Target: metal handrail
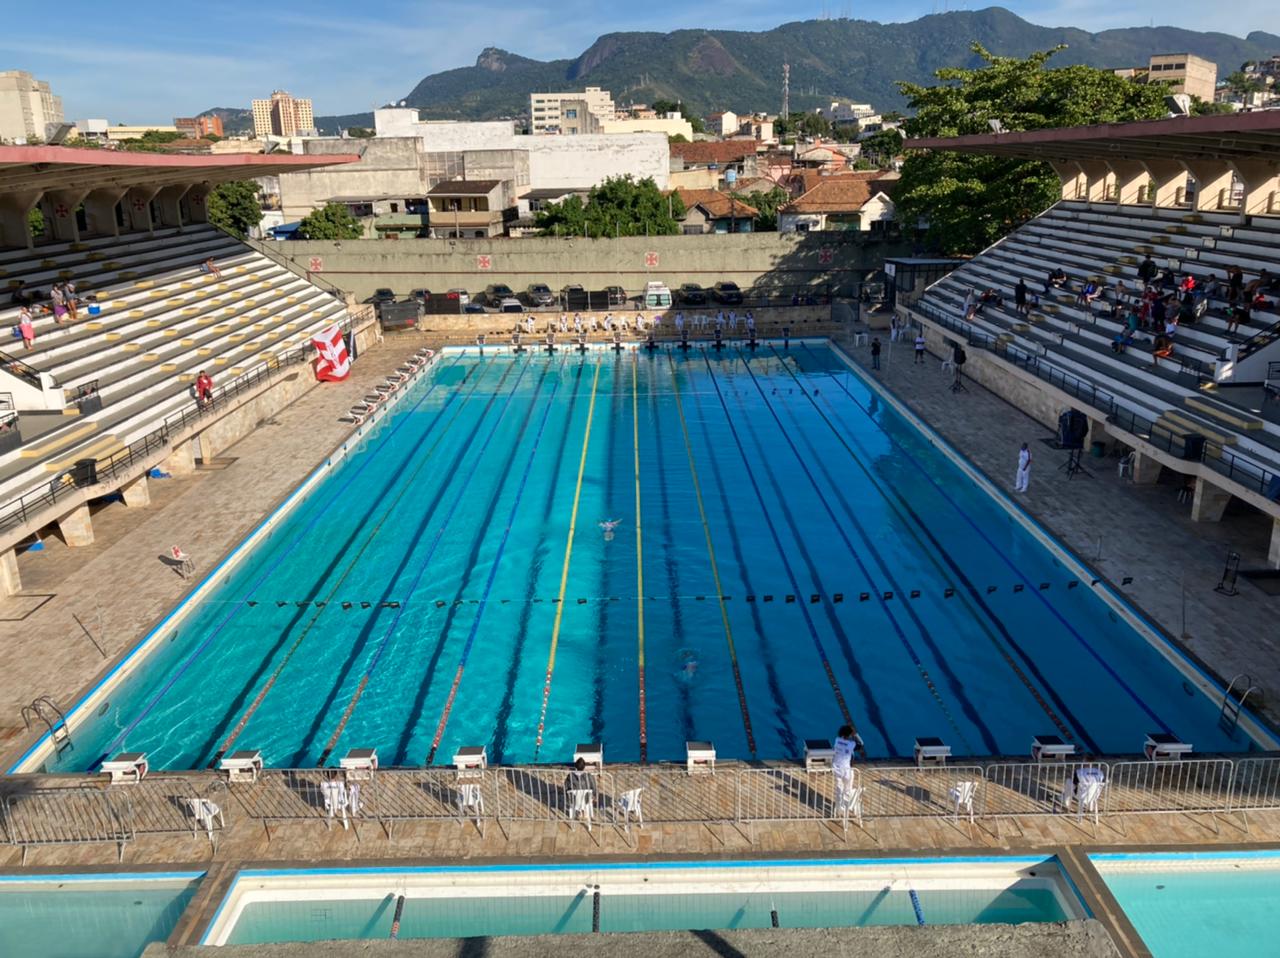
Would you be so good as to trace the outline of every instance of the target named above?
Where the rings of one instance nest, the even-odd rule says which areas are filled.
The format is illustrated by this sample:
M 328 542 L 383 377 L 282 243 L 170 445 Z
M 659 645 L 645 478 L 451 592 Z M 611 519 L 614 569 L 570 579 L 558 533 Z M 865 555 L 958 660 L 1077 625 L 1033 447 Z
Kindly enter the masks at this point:
M 1237 353 L 1237 362 L 1251 355 L 1280 338 L 1280 320 L 1257 332 L 1240 344 Z
M 40 372 L 25 362 L 5 352 L 0 351 L 0 368 L 38 388 L 42 388 Z

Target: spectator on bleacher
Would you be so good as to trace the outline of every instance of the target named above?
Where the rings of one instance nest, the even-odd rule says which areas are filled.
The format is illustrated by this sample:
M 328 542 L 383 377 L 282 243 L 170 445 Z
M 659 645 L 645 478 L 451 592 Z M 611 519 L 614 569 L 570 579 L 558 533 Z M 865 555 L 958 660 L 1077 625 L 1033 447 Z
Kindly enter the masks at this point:
M 213 383 L 212 379 L 205 370 L 201 370 L 195 382 L 196 397 L 198 405 L 202 407 L 206 407 L 212 403 L 213 395 Z
M 1158 272 L 1156 265 L 1148 253 L 1136 271 L 1138 275 L 1145 285 L 1151 285 Z
M 1134 341 L 1132 332 L 1128 330 L 1122 330 L 1114 336 L 1111 346 L 1113 353 L 1122 354 Z
M 1164 323 L 1164 333 L 1165 337 L 1172 341 L 1176 335 L 1178 330 L 1178 320 L 1176 316 L 1169 316 Z
M 1047 295 L 1055 289 L 1063 289 L 1067 287 L 1067 277 L 1064 271 L 1059 267 L 1050 271 L 1047 276 L 1044 285 L 1044 291 Z
M 1150 306 L 1149 319 L 1151 326 L 1158 330 L 1163 327 L 1167 312 L 1167 306 L 1164 298 L 1159 295 L 1154 295 L 1150 301 Z
M 24 349 L 29 350 L 33 348 L 35 337 L 35 332 L 29 307 L 24 304 L 19 308 L 18 318 L 19 322 L 17 327 L 20 336 L 23 341 Z
M 202 265 L 202 270 L 210 275 L 215 279 L 221 279 L 221 274 L 220 269 L 215 263 L 213 257 L 208 257 Z
M 1239 325 L 1248 325 L 1250 318 L 1252 304 L 1248 301 L 1241 301 L 1229 307 L 1227 321 L 1227 334 L 1237 333 Z
M 1244 285 L 1244 281 L 1242 271 L 1238 266 L 1234 265 L 1227 268 L 1227 283 L 1226 298 L 1229 303 L 1235 303 L 1239 298 Z
M 1169 358 L 1173 352 L 1173 341 L 1161 333 L 1155 337 L 1153 344 L 1153 365 L 1158 366 L 1159 359 L 1164 358 Z
M 1020 315 L 1027 316 L 1029 312 L 1028 297 L 1028 290 L 1024 278 L 1019 278 L 1018 284 L 1015 288 L 1015 302 L 1016 312 Z
M 1194 293 L 1188 292 L 1182 298 L 1177 315 L 1177 319 L 1180 324 L 1194 324 L 1198 317 L 1196 312 L 1197 304 L 1197 300 Z
M 1245 300 L 1252 301 L 1259 291 L 1264 288 L 1269 288 L 1275 284 L 1275 278 L 1268 270 L 1264 269 L 1259 273 L 1258 278 L 1252 281 L 1244 287 Z
M 61 325 L 66 317 L 67 310 L 61 285 L 56 284 L 51 287 L 50 294 L 50 298 L 52 305 L 54 320 L 56 325 Z
M 988 287 L 979 297 L 979 303 L 976 312 L 981 312 L 986 306 L 991 305 L 1000 306 L 1002 302 L 1002 298 L 995 288 Z
M 33 301 L 33 296 L 25 287 L 25 281 L 20 279 L 15 282 L 11 292 L 11 305 L 18 306 L 30 305 Z
M 67 311 L 69 319 L 74 322 L 78 320 L 78 308 L 79 302 L 74 281 L 68 280 L 62 284 L 64 301 Z
M 1131 335 L 1136 334 L 1139 327 L 1139 316 L 1134 306 L 1130 303 L 1125 318 L 1125 326 L 1127 330 Z
M 1093 303 L 1100 293 L 1100 289 L 1097 283 L 1090 279 L 1081 289 L 1077 296 L 1076 305 L 1083 304 L 1091 315 L 1093 311 Z
M 1183 278 L 1179 285 L 1179 289 L 1184 295 L 1193 292 L 1197 286 L 1195 277 L 1188 273 Z
M 973 288 L 969 288 L 966 292 L 963 304 L 963 316 L 965 320 L 969 320 L 973 319 L 977 308 L 977 291 Z

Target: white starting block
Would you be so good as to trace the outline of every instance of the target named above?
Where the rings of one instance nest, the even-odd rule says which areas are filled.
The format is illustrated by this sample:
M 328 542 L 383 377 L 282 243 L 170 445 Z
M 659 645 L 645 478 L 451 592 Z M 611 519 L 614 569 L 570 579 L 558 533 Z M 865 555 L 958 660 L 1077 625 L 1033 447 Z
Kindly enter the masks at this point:
M 598 773 L 603 771 L 603 747 L 601 743 L 588 743 L 586 744 L 578 744 L 575 748 L 573 759 L 574 765 L 580 758 L 585 764 L 585 771 L 593 771 Z
M 1166 760 L 1179 760 L 1193 753 L 1193 746 L 1179 740 L 1171 734 L 1151 732 L 1147 735 L 1143 751 L 1147 758 L 1153 761 Z
M 927 764 L 945 765 L 947 760 L 951 755 L 951 748 L 938 737 L 917 737 L 914 742 L 914 755 L 917 766 L 922 767 Z
M 103 761 L 101 771 L 110 776 L 110 785 L 128 783 L 137 784 L 145 778 L 149 770 L 146 753 L 139 752 L 119 753 L 114 759 Z
M 459 748 L 458 752 L 454 754 L 453 759 L 458 779 L 481 777 L 487 766 L 487 751 L 486 746 L 465 746 Z
M 830 740 L 805 740 L 805 748 L 804 752 L 805 768 L 807 772 L 822 771 L 828 771 L 832 769 L 834 758 L 834 749 Z
M 350 749 L 345 757 L 340 760 L 339 766 L 344 771 L 347 782 L 364 781 L 371 781 L 378 766 L 378 759 L 376 749 Z
M 228 783 L 246 782 L 255 783 L 263 770 L 263 759 L 259 750 L 244 750 L 230 753 L 220 760 L 219 769 L 226 772 Z
M 705 741 L 686 741 L 687 769 L 689 774 L 700 773 L 707 773 L 714 774 L 716 758 L 716 753 L 713 743 Z
M 1031 749 L 1031 758 L 1038 763 L 1049 761 L 1065 761 L 1076 756 L 1076 745 L 1064 742 L 1062 738 L 1056 735 L 1038 735 L 1033 738 Z

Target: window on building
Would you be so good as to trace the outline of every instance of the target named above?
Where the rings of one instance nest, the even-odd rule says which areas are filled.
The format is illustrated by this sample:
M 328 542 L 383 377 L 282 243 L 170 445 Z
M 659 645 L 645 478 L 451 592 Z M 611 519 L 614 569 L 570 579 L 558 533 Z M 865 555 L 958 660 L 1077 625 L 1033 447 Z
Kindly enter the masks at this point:
M 399 204 L 393 201 L 390 205 L 390 212 L 394 214 L 399 212 Z
M 474 233 L 475 238 L 486 238 L 486 231 L 482 230 L 476 230 Z
M 574 109 L 565 109 L 563 112 L 563 117 L 567 119 L 577 119 L 578 110 Z

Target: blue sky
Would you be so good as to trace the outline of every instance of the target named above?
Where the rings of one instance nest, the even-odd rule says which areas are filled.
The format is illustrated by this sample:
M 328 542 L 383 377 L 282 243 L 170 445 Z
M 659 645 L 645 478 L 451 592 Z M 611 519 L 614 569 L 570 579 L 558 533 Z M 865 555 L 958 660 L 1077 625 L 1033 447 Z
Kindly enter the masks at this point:
M 880 8 L 838 0 L 806 0 L 784 6 L 764 0 L 650 0 L 642 3 L 607 3 L 594 0 L 531 0 L 523 3 L 390 0 L 206 0 L 200 4 L 182 0 L 63 0 L 53 5 L 7 0 L 0 42 L 0 69 L 25 69 L 52 83 L 69 119 L 104 116 L 113 122 L 160 122 L 215 106 L 243 106 L 279 87 L 313 99 L 317 114 L 359 112 L 403 96 L 426 74 L 473 63 L 481 48 L 495 46 L 538 59 L 576 56 L 602 33 L 627 30 L 666 31 L 679 28 L 768 29 L 787 19 L 818 18 L 825 10 L 867 19 L 906 20 L 942 9 L 943 0 L 909 0 Z M 1007 0 L 1002 4 L 1032 22 L 1090 29 L 1155 24 L 1200 28 L 1204 17 L 1202 0 L 1144 0 L 1126 5 L 1100 0 Z M 1278 28 L 1273 0 L 1236 0 L 1224 29 L 1237 34 Z M 989 6 L 977 0 L 948 0 L 951 8 Z

